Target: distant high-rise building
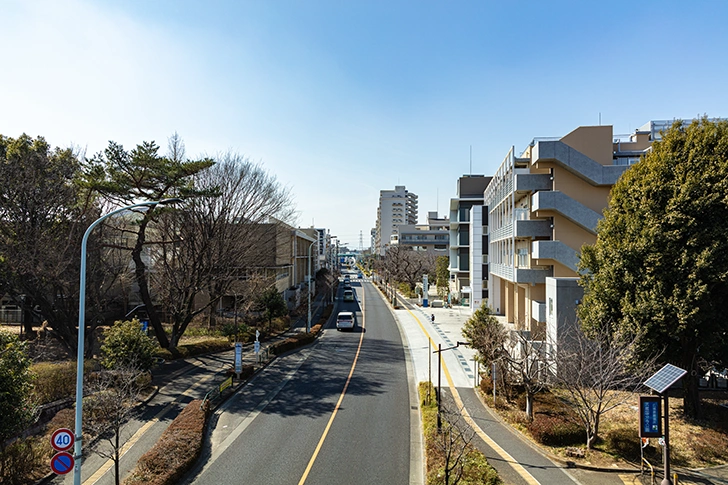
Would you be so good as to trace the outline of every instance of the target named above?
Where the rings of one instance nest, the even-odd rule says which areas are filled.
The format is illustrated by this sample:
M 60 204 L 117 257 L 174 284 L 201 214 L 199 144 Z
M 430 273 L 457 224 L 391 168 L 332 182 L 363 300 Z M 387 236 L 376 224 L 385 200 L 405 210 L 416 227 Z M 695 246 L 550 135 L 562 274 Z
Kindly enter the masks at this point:
M 377 218 L 375 230 L 375 238 L 373 250 L 378 254 L 384 255 L 391 237 L 396 231 L 396 227 L 400 225 L 413 225 L 417 224 L 418 214 L 418 196 L 415 194 L 406 190 L 405 186 L 395 186 L 394 190 L 380 190 L 379 206 L 377 210 Z

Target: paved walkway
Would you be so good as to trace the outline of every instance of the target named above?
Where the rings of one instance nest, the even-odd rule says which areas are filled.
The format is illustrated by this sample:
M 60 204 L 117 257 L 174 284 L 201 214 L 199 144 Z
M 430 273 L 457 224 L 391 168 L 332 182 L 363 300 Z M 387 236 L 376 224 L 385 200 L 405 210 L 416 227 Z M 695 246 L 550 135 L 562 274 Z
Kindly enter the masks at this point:
M 417 299 L 409 301 L 400 297 L 399 302 L 405 306 L 393 311 L 406 333 L 415 363 L 416 382 L 431 380 L 437 387 L 437 359 L 431 357 L 438 344 L 443 348 L 443 376 L 440 381 L 443 388 L 447 388 L 469 416 L 478 436 L 475 443 L 501 475 L 505 483 L 540 483 L 544 485 L 554 483 L 579 483 L 587 485 L 651 484 L 649 474 L 641 477 L 639 469 L 626 465 L 623 470 L 567 468 L 566 464 L 557 457 L 551 456 L 506 424 L 484 404 L 477 391 L 479 370 L 473 358 L 475 353 L 471 348 L 457 344 L 465 341 L 461 329 L 472 314 L 467 307 L 437 308 L 421 308 Z M 678 473 L 679 484 L 713 484 L 728 485 L 728 465 L 699 470 L 672 469 Z M 660 482 L 662 473 L 658 473 L 655 484 Z M 430 301 L 437 297 L 431 294 Z

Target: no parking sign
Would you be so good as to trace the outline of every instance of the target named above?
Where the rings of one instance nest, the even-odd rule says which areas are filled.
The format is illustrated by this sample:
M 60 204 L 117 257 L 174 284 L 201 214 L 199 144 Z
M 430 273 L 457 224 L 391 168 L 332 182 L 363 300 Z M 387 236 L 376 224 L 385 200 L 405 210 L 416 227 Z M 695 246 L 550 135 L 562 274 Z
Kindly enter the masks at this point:
M 73 469 L 75 462 L 74 457 L 67 452 L 59 452 L 52 457 L 50 465 L 53 472 L 59 475 L 62 475 L 68 473 Z

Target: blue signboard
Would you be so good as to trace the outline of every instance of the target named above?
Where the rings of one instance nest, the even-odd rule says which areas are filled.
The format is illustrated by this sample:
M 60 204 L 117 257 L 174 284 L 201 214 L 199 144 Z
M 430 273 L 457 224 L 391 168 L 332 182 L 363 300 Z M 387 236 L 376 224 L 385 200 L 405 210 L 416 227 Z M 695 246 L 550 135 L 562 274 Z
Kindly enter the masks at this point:
M 661 425 L 662 421 L 661 410 L 661 398 L 658 396 L 640 396 L 639 410 L 640 418 L 640 424 L 639 435 L 642 438 L 657 437 L 662 437 L 662 432 Z
M 149 321 L 147 320 L 141 320 L 140 323 L 142 331 L 146 334 L 148 333 L 148 327 Z

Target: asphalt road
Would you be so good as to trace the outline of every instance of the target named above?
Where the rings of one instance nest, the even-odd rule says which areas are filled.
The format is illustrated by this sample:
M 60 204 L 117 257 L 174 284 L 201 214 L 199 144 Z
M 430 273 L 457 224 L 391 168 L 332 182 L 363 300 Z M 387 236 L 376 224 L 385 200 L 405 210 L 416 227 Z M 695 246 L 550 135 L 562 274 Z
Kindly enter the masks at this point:
M 338 301 L 337 311 L 357 311 L 358 327 L 352 332 L 338 332 L 331 325 L 313 345 L 277 359 L 247 386 L 223 405 L 212 419 L 213 432 L 202 460 L 186 483 L 202 484 L 243 483 L 247 485 L 294 484 L 409 484 L 412 476 L 421 477 L 418 451 L 411 452 L 411 428 L 412 405 L 417 406 L 416 398 L 410 405 L 411 388 L 407 376 L 407 362 L 399 331 L 390 311 L 369 283 L 352 282 L 357 298 L 355 302 Z

